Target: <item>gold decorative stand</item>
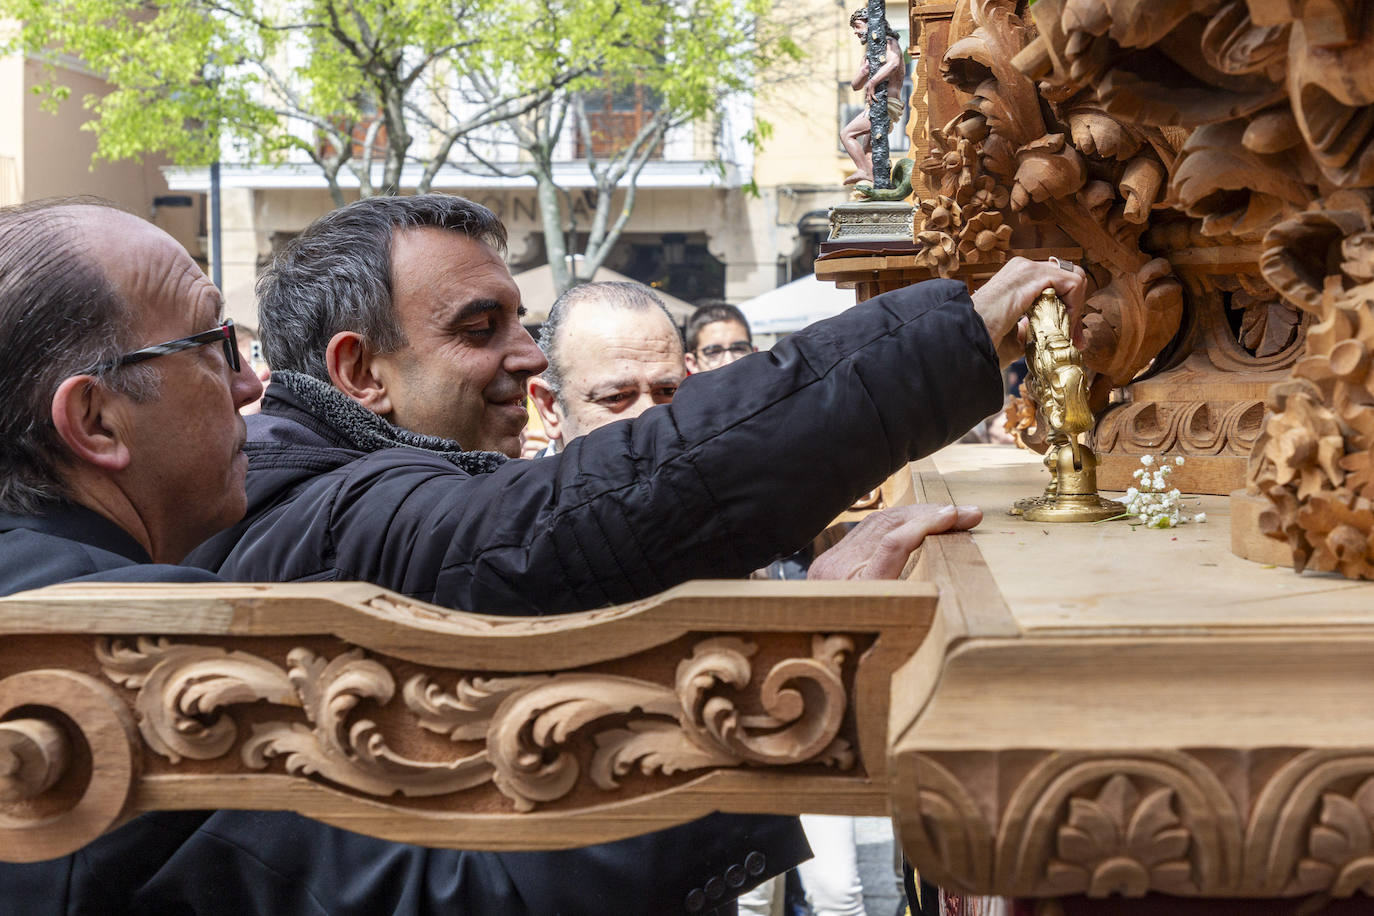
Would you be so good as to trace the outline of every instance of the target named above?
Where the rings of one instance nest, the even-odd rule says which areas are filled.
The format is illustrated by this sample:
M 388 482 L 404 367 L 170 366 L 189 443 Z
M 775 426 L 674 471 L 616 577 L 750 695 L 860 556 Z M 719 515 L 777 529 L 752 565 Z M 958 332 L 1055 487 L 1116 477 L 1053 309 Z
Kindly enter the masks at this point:
M 1043 496 L 1017 500 L 1010 512 L 1035 522 L 1088 522 L 1105 520 L 1126 513 L 1125 505 L 1098 496 L 1096 474 L 1097 459 L 1092 449 L 1082 443 L 1080 437 L 1092 428 L 1094 420 L 1088 401 L 1087 378 L 1081 354 L 1072 344 L 1068 309 L 1051 288 L 1043 291 L 1029 313 L 1030 334 L 1026 346 L 1026 360 L 1029 371 L 1028 384 L 1048 433 L 1049 447 L 1044 461 L 1052 476 Z

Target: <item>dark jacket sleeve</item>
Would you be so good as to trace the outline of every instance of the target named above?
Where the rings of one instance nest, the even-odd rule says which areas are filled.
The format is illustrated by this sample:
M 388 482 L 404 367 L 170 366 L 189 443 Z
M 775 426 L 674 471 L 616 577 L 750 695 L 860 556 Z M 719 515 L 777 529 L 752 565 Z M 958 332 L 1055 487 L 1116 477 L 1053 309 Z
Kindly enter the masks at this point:
M 454 608 L 488 613 L 541 614 L 572 611 L 637 599 L 691 579 L 739 577 L 804 544 L 846 507 L 906 462 L 941 448 L 1002 405 L 1001 380 L 993 347 L 962 282 L 931 281 L 875 298 L 732 365 L 687 379 L 670 405 L 653 408 L 635 420 L 613 423 L 575 441 L 558 457 L 510 462 L 493 474 L 470 478 L 436 457 L 398 448 L 375 453 L 312 485 L 250 526 L 220 573 L 230 579 L 361 579 Z

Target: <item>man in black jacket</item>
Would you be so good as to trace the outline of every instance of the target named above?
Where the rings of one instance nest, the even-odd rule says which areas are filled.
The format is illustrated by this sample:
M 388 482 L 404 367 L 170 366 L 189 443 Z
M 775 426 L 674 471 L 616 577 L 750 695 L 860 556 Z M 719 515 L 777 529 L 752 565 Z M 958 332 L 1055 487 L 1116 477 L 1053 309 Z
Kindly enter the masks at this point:
M 1002 404 L 996 344 L 1014 341 L 1015 322 L 1046 285 L 1081 304 L 1083 274 L 1016 259 L 971 301 L 964 284 L 940 280 L 880 297 L 724 369 L 686 381 L 671 404 L 594 431 L 552 458 L 513 462 L 525 420 L 524 382 L 546 364 L 520 322 L 519 292 L 500 258 L 505 230 L 488 210 L 455 197 L 424 195 L 364 200 L 321 217 L 283 251 L 259 282 L 260 326 L 273 377 L 259 416 L 250 419 L 248 514 L 243 522 L 199 548 L 189 559 L 232 578 L 265 581 L 366 580 L 427 601 L 484 613 L 537 614 L 573 611 L 641 598 L 694 577 L 739 577 L 809 540 L 838 513 L 907 461 L 943 446 Z M 530 854 L 516 878 L 535 913 L 696 912 L 720 904 L 806 855 L 792 820 L 755 820 L 755 829 L 738 834 L 709 819 L 679 830 L 571 853 Z
M 194 543 L 239 518 L 244 510 L 244 425 L 237 411 L 263 390 L 246 359 L 240 359 L 231 324 L 221 320 L 219 294 L 180 246 L 150 223 L 104 205 L 51 202 L 0 211 L 0 390 L 7 392 L 0 404 L 0 595 L 66 581 L 204 582 L 218 579 L 201 569 L 174 565 Z M 440 913 L 516 916 L 532 912 L 497 856 L 414 847 L 361 836 L 281 812 L 205 811 L 145 814 L 69 856 L 28 865 L 0 864 L 0 913 L 4 916 L 244 916 L 417 916 Z

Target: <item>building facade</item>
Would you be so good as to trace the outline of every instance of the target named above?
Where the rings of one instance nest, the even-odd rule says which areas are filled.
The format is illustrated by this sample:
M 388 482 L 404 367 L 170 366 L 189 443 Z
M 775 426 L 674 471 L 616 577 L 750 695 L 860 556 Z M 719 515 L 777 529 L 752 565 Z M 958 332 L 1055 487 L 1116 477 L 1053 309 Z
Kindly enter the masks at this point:
M 805 0 L 788 5 L 788 13 L 807 22 L 805 73 L 784 78 L 761 72 L 754 96 L 730 99 L 715 122 L 689 124 L 673 129 L 639 176 L 634 212 L 605 266 L 689 301 L 705 298 L 747 299 L 807 273 L 826 228 L 826 208 L 848 197 L 841 181 L 853 168 L 838 143 L 839 128 L 857 109 L 861 96 L 848 88 L 863 53 L 848 27 L 849 8 L 828 0 Z M 177 237 L 203 263 L 213 256 L 206 238 L 210 169 L 173 166 L 150 156 L 141 163 L 90 164 L 96 140 L 79 126 L 87 118 L 77 99 L 102 90 L 99 78 L 71 64 L 57 75 L 74 89 L 56 117 L 40 109 L 30 87 L 43 78 L 38 62 L 12 58 L 0 62 L 0 104 L 22 128 L 0 138 L 0 195 L 17 202 L 57 194 L 90 193 L 108 197 L 150 217 Z M 222 283 L 230 316 L 255 328 L 254 285 L 259 272 L 279 247 L 334 205 L 322 174 L 309 162 L 270 165 L 225 163 L 221 168 Z M 509 262 L 514 273 L 547 263 L 533 179 L 489 177 L 464 172 L 461 162 L 442 169 L 431 190 L 463 195 L 487 205 L 502 217 L 510 232 Z M 574 131 L 567 131 L 555 164 L 560 186 L 571 191 L 573 223 L 564 227 L 576 249 L 579 229 L 588 226 L 596 192 Z M 770 123 L 774 131 L 758 154 L 742 139 L 757 117 Z M 902 31 L 906 28 L 907 7 L 892 4 L 887 18 Z M 419 168 L 402 175 L 402 194 L 414 190 Z M 904 125 L 892 132 L 894 155 L 905 147 Z

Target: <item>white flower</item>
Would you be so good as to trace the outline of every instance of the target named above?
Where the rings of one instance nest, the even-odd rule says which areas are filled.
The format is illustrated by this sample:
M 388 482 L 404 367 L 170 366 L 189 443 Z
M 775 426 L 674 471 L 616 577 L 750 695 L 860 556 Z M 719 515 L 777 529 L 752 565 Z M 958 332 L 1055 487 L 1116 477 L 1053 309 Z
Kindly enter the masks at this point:
M 1169 490 L 1167 495 L 1170 499 L 1175 501 L 1178 500 L 1181 494 L 1180 490 L 1176 488 Z
M 1175 464 L 1178 466 L 1182 466 L 1185 462 L 1184 456 L 1177 456 L 1175 459 Z
M 1138 469 L 1132 474 L 1136 479 L 1142 478 L 1145 473 L 1144 469 Z
M 1136 487 L 1129 487 L 1125 493 L 1125 500 L 1130 501 L 1134 500 L 1139 496 L 1139 492 Z
M 1142 456 L 1140 460 L 1142 465 L 1149 466 L 1154 463 L 1154 457 L 1149 454 Z
M 1200 512 L 1193 515 L 1193 520 L 1198 523 L 1206 523 L 1207 517 L 1205 512 Z

